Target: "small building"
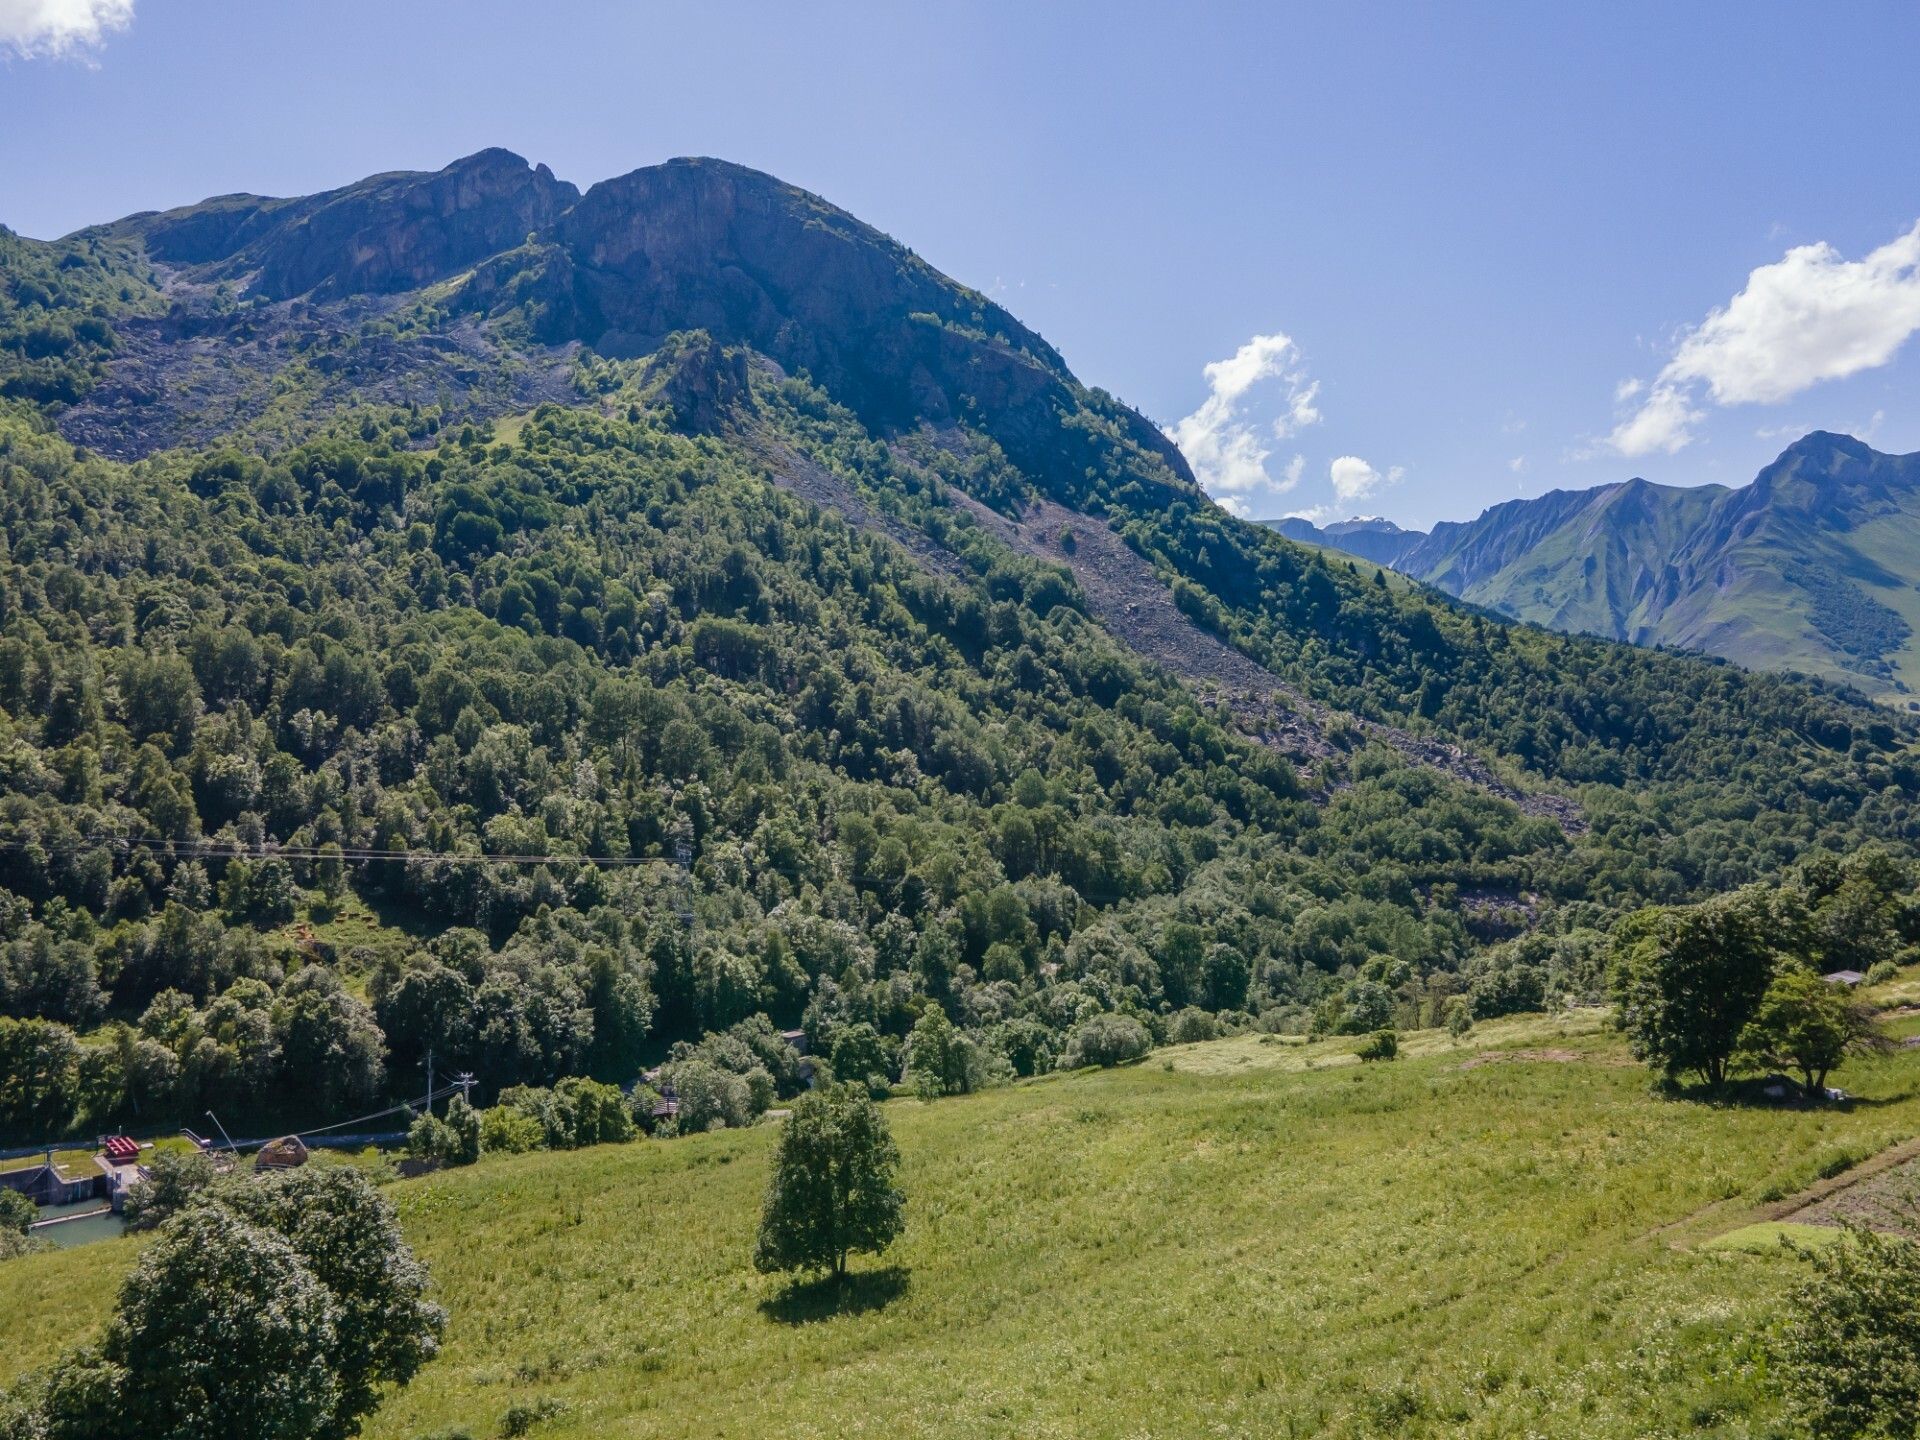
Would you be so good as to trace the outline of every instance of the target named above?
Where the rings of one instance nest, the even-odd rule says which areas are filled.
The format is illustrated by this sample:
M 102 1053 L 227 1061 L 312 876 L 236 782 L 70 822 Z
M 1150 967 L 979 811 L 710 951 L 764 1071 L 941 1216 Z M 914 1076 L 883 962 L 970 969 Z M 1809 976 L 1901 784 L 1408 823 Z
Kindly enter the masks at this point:
M 262 1147 L 255 1158 L 254 1168 L 256 1172 L 294 1169 L 304 1165 L 309 1160 L 309 1150 L 298 1137 L 289 1135 L 272 1141 Z
M 105 1137 L 101 1143 L 102 1152 L 109 1163 L 116 1166 L 137 1162 L 141 1146 L 130 1137 L 123 1135 Z
M 1827 983 L 1854 987 L 1860 985 L 1866 978 L 1864 973 L 1849 969 L 1844 969 L 1826 974 L 1823 978 Z
M 664 1120 L 677 1119 L 681 1107 L 676 1090 L 671 1083 L 659 1085 L 660 1097 L 650 1111 L 650 1118 L 656 1123 Z
M 799 1054 L 804 1056 L 808 1054 L 809 1048 L 808 1036 L 804 1029 L 790 1029 L 779 1032 L 781 1039 Z

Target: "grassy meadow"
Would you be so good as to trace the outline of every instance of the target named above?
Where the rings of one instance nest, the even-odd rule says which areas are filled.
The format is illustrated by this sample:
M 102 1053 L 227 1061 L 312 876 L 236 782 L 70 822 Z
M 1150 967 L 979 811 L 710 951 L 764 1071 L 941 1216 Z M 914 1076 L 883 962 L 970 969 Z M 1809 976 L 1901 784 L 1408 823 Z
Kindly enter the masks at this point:
M 1920 1131 L 1920 1049 L 1851 1063 L 1840 1077 L 1861 1099 L 1834 1111 L 1746 1108 L 1660 1099 L 1593 1016 L 1490 1023 L 1460 1045 L 1428 1035 L 1398 1062 L 1359 1065 L 1348 1042 L 1262 1044 L 1256 1036 L 1171 1050 L 1123 1071 L 1063 1076 L 960 1099 L 890 1104 L 909 1197 L 908 1234 L 839 1299 L 757 1276 L 749 1258 L 773 1128 L 569 1153 L 502 1157 L 390 1190 L 452 1316 L 445 1353 L 368 1426 L 374 1439 L 622 1436 L 1549 1436 L 1770 1435 L 1776 1414 L 1756 1340 L 1799 1263 L 1773 1246 L 1710 1246 L 1766 1203 Z M 44 1361 L 106 1314 L 138 1240 L 16 1260 L 0 1270 L 0 1370 L 9 1375 Z

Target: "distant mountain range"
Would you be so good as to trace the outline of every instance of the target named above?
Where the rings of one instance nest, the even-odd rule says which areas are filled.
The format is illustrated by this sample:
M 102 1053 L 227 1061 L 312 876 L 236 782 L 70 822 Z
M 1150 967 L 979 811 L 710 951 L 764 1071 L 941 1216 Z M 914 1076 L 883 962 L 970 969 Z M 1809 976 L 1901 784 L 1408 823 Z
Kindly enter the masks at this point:
M 1427 534 L 1378 519 L 1354 519 L 1320 528 L 1300 518 L 1268 522 L 1290 538 L 1343 551 L 1398 571 L 1493 611 L 1561 630 L 1702 650 L 1754 668 L 1798 671 L 1846 682 L 1888 700 L 1920 690 L 1920 455 L 1887 456 L 1848 436 L 1816 431 L 1792 445 L 1747 486 L 1664 487 L 1642 479 L 1497 504 L 1469 523 L 1443 522 Z

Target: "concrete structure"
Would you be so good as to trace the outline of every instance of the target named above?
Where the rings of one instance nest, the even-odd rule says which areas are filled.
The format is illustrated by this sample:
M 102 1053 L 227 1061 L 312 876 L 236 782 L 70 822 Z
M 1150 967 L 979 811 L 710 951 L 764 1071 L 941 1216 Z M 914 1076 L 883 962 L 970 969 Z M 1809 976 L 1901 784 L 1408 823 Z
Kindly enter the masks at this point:
M 128 1191 L 150 1173 L 137 1159 L 143 1147 L 125 1135 L 102 1139 L 100 1152 L 92 1157 L 94 1170 L 73 1174 L 59 1167 L 50 1148 L 41 1162 L 0 1172 L 0 1187 L 23 1193 L 41 1207 L 73 1205 L 91 1199 L 103 1200 L 116 1214 L 123 1209 Z
M 73 1204 L 91 1198 L 105 1198 L 109 1180 L 103 1172 L 71 1176 L 57 1166 L 49 1149 L 44 1161 L 0 1173 L 0 1187 L 22 1193 L 42 1207 Z

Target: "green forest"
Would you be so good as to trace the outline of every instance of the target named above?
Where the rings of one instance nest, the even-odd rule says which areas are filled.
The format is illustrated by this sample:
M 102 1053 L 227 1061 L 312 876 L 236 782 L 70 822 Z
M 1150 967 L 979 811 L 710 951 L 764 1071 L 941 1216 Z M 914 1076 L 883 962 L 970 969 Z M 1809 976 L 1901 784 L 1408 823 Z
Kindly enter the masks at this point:
M 1085 1060 L 1123 1021 L 1155 1043 L 1239 1029 L 1349 1035 L 1601 998 L 1609 932 L 1621 914 L 1767 882 L 1841 889 L 1806 877 L 1870 846 L 1888 915 L 1920 828 L 1914 727 L 1850 693 L 1705 660 L 1518 627 L 1227 517 L 1130 430 L 1116 401 L 1065 379 L 1057 445 L 1002 446 L 987 425 L 885 426 L 792 368 L 701 333 L 675 336 L 639 360 L 570 352 L 567 398 L 487 419 L 453 393 L 341 404 L 322 378 L 358 354 L 462 324 L 460 295 L 426 291 L 304 344 L 282 332 L 275 367 L 240 377 L 271 400 L 221 438 L 116 460 L 74 442 L 62 423 L 167 307 L 138 245 L 100 232 L 49 245 L 0 234 L 0 1135 L 13 1144 L 220 1113 L 233 1126 L 321 1125 L 426 1089 L 424 1064 L 473 1073 L 481 1099 L 584 1077 L 625 1086 L 662 1060 L 791 1093 L 801 1080 L 778 1029 L 803 1029 L 817 1062 L 883 1088 L 903 1079 L 915 1034 L 941 1032 L 943 1088 L 962 1090 Z M 1010 549 L 951 497 L 959 491 L 1008 516 L 1044 497 L 1119 532 L 1193 622 L 1267 669 L 1326 717 L 1323 752 L 1290 754 L 1095 621 L 1071 570 Z M 232 336 L 286 323 L 288 311 L 219 286 L 167 321 Z M 1507 786 L 1556 798 L 1564 818 L 1535 813 L 1381 738 L 1384 729 L 1471 756 Z M 773 481 L 803 463 L 884 522 L 860 524 Z M 493 317 L 492 332 L 529 354 L 544 321 L 533 301 Z

